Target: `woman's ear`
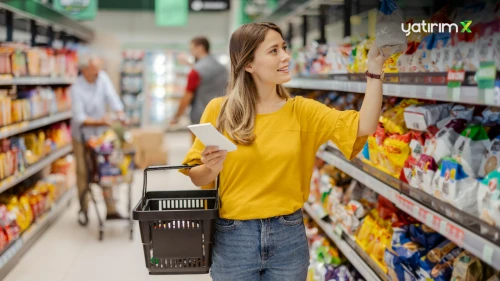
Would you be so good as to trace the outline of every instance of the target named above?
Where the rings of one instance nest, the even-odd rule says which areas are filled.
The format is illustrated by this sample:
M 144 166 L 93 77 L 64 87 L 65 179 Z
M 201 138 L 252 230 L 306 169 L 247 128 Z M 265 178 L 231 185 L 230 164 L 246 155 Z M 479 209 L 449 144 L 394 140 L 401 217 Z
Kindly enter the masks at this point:
M 245 71 L 251 73 L 255 72 L 254 71 L 252 64 L 253 63 L 249 63 L 245 68 Z

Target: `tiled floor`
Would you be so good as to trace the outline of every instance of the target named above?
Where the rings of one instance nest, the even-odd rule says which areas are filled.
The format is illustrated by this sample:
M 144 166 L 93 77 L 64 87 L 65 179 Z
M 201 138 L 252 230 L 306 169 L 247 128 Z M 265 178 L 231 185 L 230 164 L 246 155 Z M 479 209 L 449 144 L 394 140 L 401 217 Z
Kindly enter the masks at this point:
M 98 242 L 98 232 L 97 221 L 90 211 L 90 225 L 86 228 L 80 227 L 77 223 L 78 202 L 74 199 L 71 205 L 63 215 L 56 221 L 24 256 L 20 262 L 4 280 L 9 281 L 86 281 L 90 280 L 149 281 L 163 280 L 174 281 L 207 281 L 212 279 L 207 275 L 185 276 L 149 276 L 144 265 L 144 258 L 137 223 L 134 224 L 135 234 L 133 241 L 129 240 L 126 222 L 107 222 L 106 227 L 104 241 Z M 158 172 L 148 177 L 148 188 L 155 189 L 179 189 L 194 188 L 189 179 L 176 171 L 169 172 Z M 166 138 L 166 144 L 169 154 L 169 164 L 180 164 L 190 144 L 190 136 L 186 133 L 169 133 Z M 133 206 L 137 203 L 141 195 L 143 175 L 138 171 L 135 175 L 135 179 L 133 187 Z

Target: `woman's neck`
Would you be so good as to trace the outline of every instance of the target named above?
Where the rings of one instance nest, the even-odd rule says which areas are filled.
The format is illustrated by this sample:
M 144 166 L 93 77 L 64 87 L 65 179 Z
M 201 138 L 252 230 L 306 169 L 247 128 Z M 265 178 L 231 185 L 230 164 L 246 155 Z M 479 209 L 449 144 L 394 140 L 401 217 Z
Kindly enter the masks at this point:
M 259 99 L 259 103 L 265 103 L 272 102 L 282 99 L 278 96 L 276 84 L 272 84 L 256 83 L 256 86 Z

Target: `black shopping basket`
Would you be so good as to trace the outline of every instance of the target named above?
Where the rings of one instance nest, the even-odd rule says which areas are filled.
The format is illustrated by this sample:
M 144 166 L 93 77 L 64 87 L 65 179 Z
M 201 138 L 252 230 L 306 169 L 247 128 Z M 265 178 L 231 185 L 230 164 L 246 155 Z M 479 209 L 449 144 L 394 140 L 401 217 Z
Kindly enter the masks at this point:
M 215 228 L 214 224 L 219 215 L 218 178 L 216 184 L 217 189 L 211 190 L 159 191 L 147 191 L 147 171 L 190 169 L 194 166 L 150 166 L 144 170 L 143 196 L 133 211 L 133 219 L 139 221 L 140 232 L 143 245 L 146 266 L 152 275 L 189 274 L 208 274 L 211 264 L 212 248 L 212 241 Z

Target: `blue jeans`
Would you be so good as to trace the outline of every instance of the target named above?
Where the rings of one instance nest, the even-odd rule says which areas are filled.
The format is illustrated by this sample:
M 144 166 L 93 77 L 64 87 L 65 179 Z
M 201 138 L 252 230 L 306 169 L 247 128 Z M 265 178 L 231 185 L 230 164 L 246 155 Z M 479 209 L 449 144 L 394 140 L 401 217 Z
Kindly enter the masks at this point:
M 216 231 L 213 248 L 211 274 L 214 281 L 306 281 L 309 262 L 309 253 L 303 218 L 302 209 L 292 214 L 273 218 L 243 221 L 222 219 L 216 220 Z

